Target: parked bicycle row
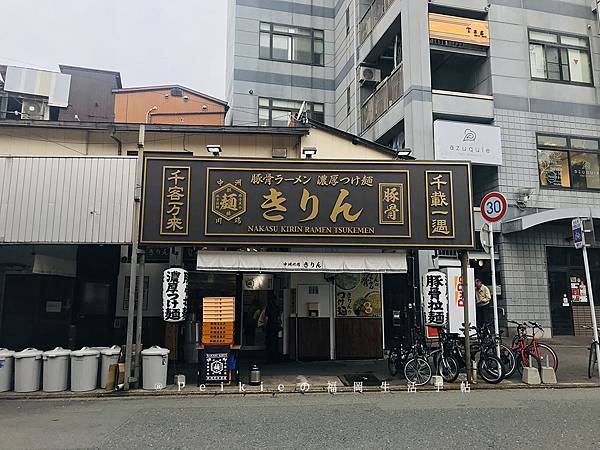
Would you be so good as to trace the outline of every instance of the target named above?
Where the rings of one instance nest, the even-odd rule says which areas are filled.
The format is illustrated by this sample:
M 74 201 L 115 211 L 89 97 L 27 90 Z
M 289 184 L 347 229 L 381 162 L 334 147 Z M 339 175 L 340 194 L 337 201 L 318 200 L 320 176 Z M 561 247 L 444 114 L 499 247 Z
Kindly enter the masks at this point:
M 524 367 L 536 367 L 539 371 L 543 367 L 551 367 L 556 371 L 558 367 L 558 355 L 549 345 L 538 341 L 538 334 L 543 334 L 543 328 L 536 322 L 517 322 L 509 321 L 517 327 L 510 346 L 502 343 L 502 336 L 494 336 L 493 325 L 488 323 L 479 327 L 471 326 L 469 330 L 471 340 L 469 357 L 477 376 L 487 383 L 496 384 L 517 374 L 522 375 Z M 389 352 L 388 368 L 392 376 L 403 374 L 407 381 L 419 386 L 428 383 L 433 375 L 440 375 L 446 383 L 456 382 L 460 372 L 465 372 L 467 364 L 464 337 L 457 333 L 450 333 L 443 327 L 438 327 L 438 339 L 429 343 L 418 327 L 411 330 L 409 342 L 400 342 Z M 465 328 L 459 329 L 464 334 Z

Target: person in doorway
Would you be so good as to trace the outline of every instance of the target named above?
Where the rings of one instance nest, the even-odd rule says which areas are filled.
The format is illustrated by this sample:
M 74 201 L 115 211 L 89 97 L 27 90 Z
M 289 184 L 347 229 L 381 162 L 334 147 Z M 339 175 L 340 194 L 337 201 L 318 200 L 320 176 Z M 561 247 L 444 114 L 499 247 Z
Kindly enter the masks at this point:
M 272 362 L 277 361 L 279 353 L 279 333 L 282 329 L 281 324 L 281 311 L 274 296 L 270 296 L 265 309 L 265 321 L 264 325 L 265 333 L 266 358 L 268 362 Z
M 480 327 L 487 323 L 489 323 L 490 319 L 491 303 L 491 296 L 489 288 L 482 283 L 480 279 L 475 279 L 475 294 L 477 317 L 477 325 Z

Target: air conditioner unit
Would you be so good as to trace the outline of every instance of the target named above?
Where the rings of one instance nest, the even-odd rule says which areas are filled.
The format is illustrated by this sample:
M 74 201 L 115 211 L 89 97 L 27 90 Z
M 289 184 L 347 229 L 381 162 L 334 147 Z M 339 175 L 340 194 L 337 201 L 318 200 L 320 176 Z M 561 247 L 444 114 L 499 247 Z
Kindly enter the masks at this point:
M 360 83 L 373 82 L 377 83 L 381 81 L 381 70 L 379 69 L 363 66 L 359 66 L 359 79 Z
M 46 104 L 38 100 L 23 99 L 22 103 L 21 118 L 24 119 L 39 120 L 43 120 L 45 117 Z

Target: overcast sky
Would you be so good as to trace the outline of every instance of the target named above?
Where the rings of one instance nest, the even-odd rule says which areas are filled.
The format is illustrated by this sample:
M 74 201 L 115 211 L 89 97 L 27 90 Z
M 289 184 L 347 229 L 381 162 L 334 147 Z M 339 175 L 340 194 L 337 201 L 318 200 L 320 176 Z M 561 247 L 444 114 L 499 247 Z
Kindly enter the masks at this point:
M 60 64 L 119 71 L 125 87 L 147 85 L 180 84 L 224 100 L 225 82 L 226 15 L 227 0 L 2 0 L 0 7 L 2 22 L 2 37 L 0 41 L 0 63 L 56 70 Z

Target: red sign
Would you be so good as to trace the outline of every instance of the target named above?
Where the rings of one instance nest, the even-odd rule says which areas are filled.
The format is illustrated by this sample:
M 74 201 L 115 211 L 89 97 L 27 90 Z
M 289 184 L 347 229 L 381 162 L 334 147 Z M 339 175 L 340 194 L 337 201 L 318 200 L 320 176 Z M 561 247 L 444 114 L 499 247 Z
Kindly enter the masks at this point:
M 507 209 L 507 201 L 504 195 L 498 192 L 491 192 L 486 194 L 482 200 L 480 207 L 480 209 L 483 219 L 489 222 L 496 222 L 502 219 L 506 213 Z

